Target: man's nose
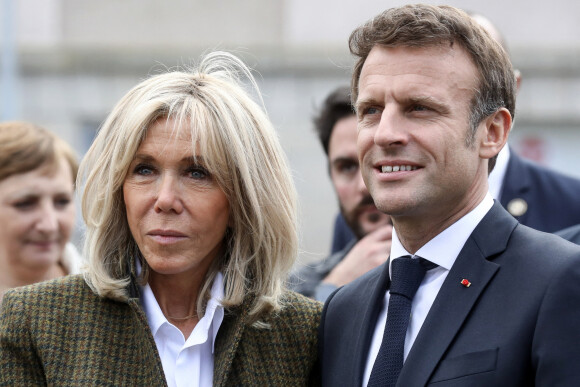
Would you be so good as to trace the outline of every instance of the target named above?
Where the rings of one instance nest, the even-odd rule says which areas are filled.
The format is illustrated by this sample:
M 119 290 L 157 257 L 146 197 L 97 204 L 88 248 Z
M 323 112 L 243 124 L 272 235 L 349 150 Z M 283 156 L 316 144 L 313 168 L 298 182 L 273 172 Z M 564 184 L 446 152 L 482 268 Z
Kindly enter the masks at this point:
M 405 145 L 408 141 L 408 134 L 404 128 L 404 124 L 399 112 L 396 111 L 396 107 L 389 107 L 384 109 L 381 115 L 381 118 L 374 136 L 374 142 L 378 145 L 385 147 L 395 145 Z

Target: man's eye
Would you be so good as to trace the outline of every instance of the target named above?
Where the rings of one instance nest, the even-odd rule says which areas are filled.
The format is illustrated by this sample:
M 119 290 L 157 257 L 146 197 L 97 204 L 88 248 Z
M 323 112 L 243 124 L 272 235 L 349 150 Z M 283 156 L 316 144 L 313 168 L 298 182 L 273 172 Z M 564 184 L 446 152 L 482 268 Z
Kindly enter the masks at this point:
M 426 111 L 430 110 L 429 108 L 423 105 L 413 105 L 412 109 L 410 110 L 414 111 L 418 111 L 420 112 L 422 111 Z
M 347 175 L 351 175 L 357 172 L 358 170 L 358 164 L 354 163 L 344 163 L 337 166 L 336 169 L 339 174 Z

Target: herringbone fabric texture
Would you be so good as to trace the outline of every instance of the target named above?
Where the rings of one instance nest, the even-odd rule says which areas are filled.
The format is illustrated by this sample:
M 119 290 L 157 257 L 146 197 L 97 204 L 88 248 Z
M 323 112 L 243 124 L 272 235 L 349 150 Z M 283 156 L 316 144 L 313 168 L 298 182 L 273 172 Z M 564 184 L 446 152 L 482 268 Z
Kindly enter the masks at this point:
M 427 267 L 421 262 L 422 258 L 412 260 L 410 256 L 405 256 L 393 260 L 391 264 L 391 272 L 390 295 L 387 313 L 387 319 L 381 345 L 368 382 L 368 387 L 390 387 L 395 385 L 403 365 L 405 337 L 410 317 L 412 300 L 425 274 Z

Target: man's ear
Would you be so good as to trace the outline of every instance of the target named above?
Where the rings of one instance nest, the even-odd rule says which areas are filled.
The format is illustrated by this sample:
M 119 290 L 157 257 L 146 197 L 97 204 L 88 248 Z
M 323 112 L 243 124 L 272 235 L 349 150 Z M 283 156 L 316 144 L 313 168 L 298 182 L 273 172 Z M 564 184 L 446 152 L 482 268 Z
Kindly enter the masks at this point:
M 512 124 L 512 116 L 506 108 L 501 108 L 484 120 L 485 124 L 484 132 L 482 133 L 480 147 L 480 158 L 489 159 L 498 154 L 503 147 L 507 142 L 508 137 Z

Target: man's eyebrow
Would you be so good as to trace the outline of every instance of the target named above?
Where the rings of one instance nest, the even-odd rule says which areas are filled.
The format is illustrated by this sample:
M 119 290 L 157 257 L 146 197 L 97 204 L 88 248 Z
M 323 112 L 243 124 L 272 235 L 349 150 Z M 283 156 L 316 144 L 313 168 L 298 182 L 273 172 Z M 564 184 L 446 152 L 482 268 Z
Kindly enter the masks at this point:
M 357 100 L 354 106 L 356 112 L 358 113 L 360 109 L 365 107 L 367 106 L 376 105 L 378 104 L 377 100 L 371 97 L 367 98 L 364 98 Z
M 432 107 L 438 110 L 443 113 L 449 112 L 449 106 L 443 102 L 436 98 L 432 96 L 428 96 L 411 96 L 407 98 L 408 103 L 410 104 L 427 105 L 428 107 Z
M 367 108 L 375 106 L 378 107 L 382 106 L 382 102 L 372 97 L 366 97 L 368 98 L 364 98 L 357 100 L 354 106 L 355 111 L 358 122 L 362 119 L 362 115 Z

